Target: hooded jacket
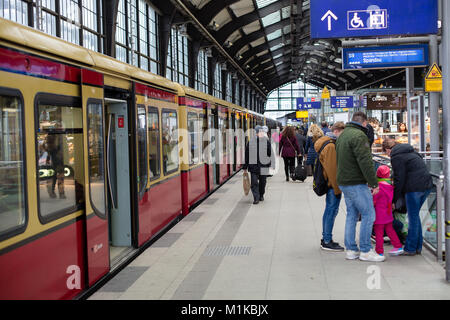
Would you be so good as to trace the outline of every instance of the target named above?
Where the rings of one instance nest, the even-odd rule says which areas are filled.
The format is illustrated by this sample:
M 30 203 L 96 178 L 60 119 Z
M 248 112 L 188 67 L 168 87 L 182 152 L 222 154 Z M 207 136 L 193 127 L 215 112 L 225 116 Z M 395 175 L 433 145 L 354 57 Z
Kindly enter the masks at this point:
M 387 224 L 393 222 L 392 206 L 394 190 L 393 186 L 387 183 L 379 182 L 379 192 L 375 195 L 373 197 L 374 206 L 376 214 L 376 218 L 374 224 Z
M 428 190 L 433 187 L 433 183 L 432 178 L 427 168 L 423 159 L 414 149 L 410 144 L 396 144 L 391 151 L 391 162 L 394 175 L 394 201 L 396 201 L 408 192 L 419 192 Z
M 355 122 L 349 122 L 337 140 L 336 144 L 337 160 L 337 179 L 338 185 L 348 186 L 352 185 L 367 184 L 371 187 L 376 188 L 378 184 L 368 138 L 366 134 L 368 130 L 360 124 Z
M 327 144 L 321 152 L 319 157 L 319 161 L 320 161 L 323 167 L 323 173 L 324 177 L 328 182 L 328 186 L 333 188 L 335 195 L 341 194 L 341 191 L 338 186 L 337 179 L 337 162 L 335 144 L 332 138 L 328 137 L 329 136 L 324 136 L 317 140 L 314 146 L 316 152 L 318 153 L 322 147 L 327 141 L 332 141 Z

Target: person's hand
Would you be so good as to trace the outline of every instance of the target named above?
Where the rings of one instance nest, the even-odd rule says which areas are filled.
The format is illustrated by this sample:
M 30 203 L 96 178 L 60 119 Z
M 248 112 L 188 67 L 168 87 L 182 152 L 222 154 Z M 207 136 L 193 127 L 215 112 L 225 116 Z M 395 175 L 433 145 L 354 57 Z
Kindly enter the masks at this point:
M 375 194 L 379 193 L 379 187 L 375 187 L 377 188 L 373 188 L 372 191 L 372 195 L 377 195 Z

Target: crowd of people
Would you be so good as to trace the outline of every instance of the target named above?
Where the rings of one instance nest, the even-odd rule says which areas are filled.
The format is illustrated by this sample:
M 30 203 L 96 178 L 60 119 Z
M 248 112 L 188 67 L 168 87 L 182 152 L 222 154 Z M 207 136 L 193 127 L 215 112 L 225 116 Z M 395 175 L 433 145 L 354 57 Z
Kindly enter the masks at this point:
M 315 170 L 321 170 L 327 185 L 325 196 L 325 208 L 322 219 L 322 230 L 321 249 L 331 251 L 345 251 L 346 259 L 379 262 L 384 261 L 384 236 L 389 236 L 393 248 L 389 251 L 389 255 L 415 255 L 421 253 L 423 240 L 419 212 L 433 187 L 432 178 L 422 158 L 411 145 L 397 142 L 392 139 L 383 140 L 382 149 L 391 159 L 392 171 L 386 164 L 375 168 L 371 150 L 373 139 L 373 128 L 369 125 L 367 115 L 362 112 L 355 112 L 349 123 L 337 122 L 329 128 L 327 122 L 322 122 L 321 127 L 312 123 L 309 128 L 288 126 L 282 131 L 278 149 L 279 154 L 283 159 L 286 182 L 292 177 L 296 160 L 298 165 L 306 164 L 310 175 L 316 176 Z M 266 178 L 270 175 L 268 168 L 275 166 L 274 153 L 267 135 L 267 127 L 256 126 L 256 137 L 250 140 L 246 147 L 244 169 L 251 172 L 251 188 L 254 198 L 254 205 L 264 200 Z M 343 195 L 347 209 L 344 238 L 344 247 L 333 240 L 333 229 L 336 218 Z M 397 234 L 393 211 L 404 206 L 408 216 L 408 234 L 403 246 L 401 240 Z M 357 222 L 360 222 L 359 245 L 356 240 Z M 375 238 L 375 251 L 372 247 L 371 238 Z

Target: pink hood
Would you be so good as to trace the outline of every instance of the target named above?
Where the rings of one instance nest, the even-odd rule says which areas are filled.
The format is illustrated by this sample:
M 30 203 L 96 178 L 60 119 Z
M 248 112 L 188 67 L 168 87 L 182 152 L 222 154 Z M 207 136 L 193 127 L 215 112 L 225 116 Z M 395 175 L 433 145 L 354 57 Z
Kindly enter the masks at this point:
M 380 189 L 379 193 L 373 196 L 374 205 L 376 213 L 376 219 L 374 224 L 384 224 L 391 223 L 393 220 L 392 208 L 392 204 L 394 192 L 394 188 L 392 185 L 385 183 L 379 183 L 379 187 Z

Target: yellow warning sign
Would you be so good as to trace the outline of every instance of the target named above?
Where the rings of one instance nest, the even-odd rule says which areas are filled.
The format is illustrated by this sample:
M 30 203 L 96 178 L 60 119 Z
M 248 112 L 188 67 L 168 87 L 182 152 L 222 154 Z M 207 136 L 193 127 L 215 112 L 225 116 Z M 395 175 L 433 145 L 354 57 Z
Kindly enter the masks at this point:
M 324 99 L 330 99 L 330 93 L 327 87 L 325 86 L 322 92 L 322 94 L 321 98 Z
M 299 119 L 304 118 L 308 118 L 308 111 L 296 111 L 296 118 Z
M 439 68 L 435 62 L 429 70 L 425 78 L 426 79 L 442 79 L 442 73 L 440 69 Z
M 443 83 L 442 77 L 442 73 L 436 63 L 434 63 L 429 70 L 425 78 L 425 91 L 428 92 L 442 92 Z

